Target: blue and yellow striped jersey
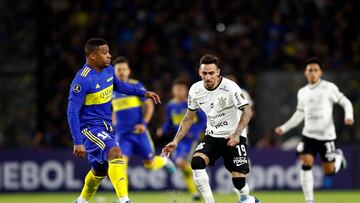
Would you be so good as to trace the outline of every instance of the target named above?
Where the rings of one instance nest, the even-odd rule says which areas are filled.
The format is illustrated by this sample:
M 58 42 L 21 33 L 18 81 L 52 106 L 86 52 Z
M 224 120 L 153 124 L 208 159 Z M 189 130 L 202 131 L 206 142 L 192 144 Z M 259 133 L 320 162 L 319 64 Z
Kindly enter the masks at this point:
M 131 96 L 117 92 L 113 92 L 113 98 L 112 103 L 113 111 L 116 117 L 116 131 L 133 131 L 136 124 L 145 123 L 143 117 L 143 103 L 146 99 L 146 98 L 135 96 Z M 142 83 L 138 81 L 133 79 L 129 79 L 127 83 L 136 87 L 143 90 L 146 90 Z
M 98 72 L 93 69 L 86 63 L 81 70 L 76 75 L 70 86 L 68 109 L 67 111 L 68 115 L 68 121 L 71 133 L 75 144 L 81 144 L 82 142 L 80 130 L 88 126 L 104 126 L 109 129 L 111 125 L 111 103 L 113 90 L 124 94 L 141 96 L 142 98 L 145 94 L 147 92 L 132 85 L 129 85 L 119 80 L 115 76 L 114 69 L 111 65 Z
M 172 129 L 175 133 L 177 131 L 182 120 L 183 119 L 188 108 L 187 101 L 179 102 L 179 103 L 172 100 L 172 101 L 168 102 L 166 108 L 166 118 L 165 122 L 162 126 L 162 129 L 164 133 L 168 133 Z M 206 126 L 206 117 L 205 113 L 201 110 L 200 109 L 196 111 L 196 116 L 194 119 L 193 124 L 190 129 L 187 136 L 185 137 L 188 137 L 192 139 L 197 139 L 201 132 L 205 130 Z

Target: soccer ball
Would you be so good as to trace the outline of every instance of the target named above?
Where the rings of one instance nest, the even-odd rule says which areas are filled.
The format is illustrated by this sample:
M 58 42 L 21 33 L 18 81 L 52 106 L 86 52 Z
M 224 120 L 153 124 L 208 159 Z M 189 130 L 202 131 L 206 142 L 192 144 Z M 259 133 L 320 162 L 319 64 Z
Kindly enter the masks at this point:
M 260 203 L 260 202 L 256 197 L 252 196 L 249 195 L 246 201 L 240 203 Z

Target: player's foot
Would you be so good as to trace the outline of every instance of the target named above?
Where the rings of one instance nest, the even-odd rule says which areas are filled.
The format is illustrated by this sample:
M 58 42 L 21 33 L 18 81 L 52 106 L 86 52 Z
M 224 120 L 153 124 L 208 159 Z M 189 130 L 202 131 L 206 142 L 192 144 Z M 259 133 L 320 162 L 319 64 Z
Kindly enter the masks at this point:
M 201 199 L 201 197 L 199 193 L 194 193 L 192 198 L 194 202 L 195 201 L 200 201 Z
M 305 201 L 305 203 L 315 203 L 315 201 L 313 200 L 307 200 L 309 201 Z
M 169 174 L 174 174 L 176 171 L 176 167 L 175 165 L 168 157 L 164 156 L 164 158 L 166 162 L 164 167 Z
M 336 154 L 341 155 L 339 156 L 343 156 L 342 157 L 341 169 L 346 169 L 347 167 L 347 162 L 342 150 L 340 149 L 336 149 Z
M 76 199 L 77 200 L 72 201 L 72 203 L 78 203 L 80 202 Z M 88 203 L 88 201 L 84 202 L 87 203 Z

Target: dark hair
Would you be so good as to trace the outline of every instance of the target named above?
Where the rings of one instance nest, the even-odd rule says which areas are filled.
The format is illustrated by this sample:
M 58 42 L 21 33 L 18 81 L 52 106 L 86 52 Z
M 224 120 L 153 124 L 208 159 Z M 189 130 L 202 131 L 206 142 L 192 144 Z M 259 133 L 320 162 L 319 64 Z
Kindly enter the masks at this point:
M 205 55 L 201 57 L 200 61 L 200 65 L 205 64 L 215 64 L 217 68 L 218 66 L 219 68 L 219 61 L 218 57 L 217 57 L 213 55 L 207 54 L 209 55 Z
M 173 85 L 183 85 L 187 87 L 188 89 L 188 81 L 184 78 L 178 78 L 174 80 L 172 84 Z
M 116 57 L 113 61 L 113 65 L 115 66 L 117 64 L 121 63 L 125 63 L 129 65 L 129 61 L 126 57 L 122 56 L 118 56 L 120 57 Z
M 87 56 L 89 55 L 96 50 L 99 46 L 106 45 L 107 43 L 104 39 L 100 38 L 92 38 L 88 40 L 85 44 L 84 51 L 85 51 L 85 55 Z
M 306 69 L 307 65 L 312 64 L 318 64 L 321 69 L 323 69 L 323 66 L 321 61 L 319 61 L 321 60 L 315 57 L 310 57 L 312 58 L 309 58 L 305 61 L 304 66 Z

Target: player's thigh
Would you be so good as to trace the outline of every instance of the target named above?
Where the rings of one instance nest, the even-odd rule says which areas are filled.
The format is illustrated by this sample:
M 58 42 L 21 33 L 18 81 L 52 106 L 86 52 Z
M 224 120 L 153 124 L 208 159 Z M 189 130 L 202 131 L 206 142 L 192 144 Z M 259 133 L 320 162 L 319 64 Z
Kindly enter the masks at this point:
M 120 133 L 122 134 L 117 134 L 115 139 L 117 144 L 120 148 L 122 152 L 122 154 L 127 155 L 125 156 L 130 157 L 133 153 L 134 149 L 134 144 L 133 144 L 131 139 L 129 138 L 131 134 L 125 133 Z
M 247 174 L 248 174 L 250 170 L 249 167 L 248 153 L 246 141 L 246 138 L 242 137 L 240 137 L 240 143 L 233 147 L 229 146 L 226 146 L 226 150 L 224 152 L 223 156 L 225 168 L 230 172 L 232 173 L 233 177 L 243 177 Z
M 134 134 L 131 136 L 135 136 L 136 140 L 134 142 L 134 153 L 143 159 L 145 162 L 152 161 L 154 157 L 155 153 L 154 143 L 153 142 L 150 133 L 147 131 L 144 132 L 139 134 Z
M 303 165 L 308 166 L 312 166 L 316 157 L 316 153 L 318 152 L 318 146 L 316 140 L 303 136 L 302 140 L 298 145 L 296 151 L 297 149 L 297 154 L 299 158 Z
M 219 141 L 220 139 L 225 140 L 221 138 L 214 138 L 210 136 L 206 136 L 204 140 L 198 144 L 198 145 L 195 150 L 193 157 L 197 157 L 195 156 L 202 157 L 205 161 L 206 165 L 213 165 L 217 159 L 221 156 L 222 152 L 222 148 L 219 148 Z

